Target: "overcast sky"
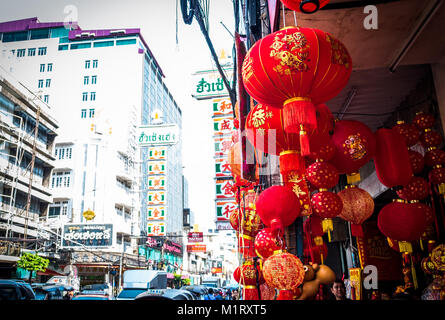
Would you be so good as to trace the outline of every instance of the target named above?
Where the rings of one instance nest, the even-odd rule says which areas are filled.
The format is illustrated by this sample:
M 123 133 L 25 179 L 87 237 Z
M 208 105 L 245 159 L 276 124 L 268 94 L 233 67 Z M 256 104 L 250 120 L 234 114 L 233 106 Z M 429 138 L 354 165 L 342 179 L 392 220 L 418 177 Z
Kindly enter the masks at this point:
M 180 9 L 179 0 L 15 0 L 11 1 L 0 1 L 0 22 L 33 17 L 37 17 L 42 22 L 61 22 L 74 12 L 63 11 L 71 4 L 77 9 L 77 19 L 79 26 L 83 29 L 128 28 L 140 28 L 143 36 L 165 74 L 165 82 L 183 112 L 183 159 L 184 173 L 189 182 L 189 206 L 195 214 L 195 222 L 200 224 L 201 231 L 214 226 L 215 212 L 214 168 L 213 126 L 211 116 L 211 101 L 197 101 L 191 97 L 191 74 L 197 71 L 209 69 L 213 64 L 208 47 L 196 21 L 189 25 L 184 24 Z M 216 50 L 224 49 L 231 53 L 233 42 L 231 35 L 220 23 L 221 20 L 233 34 L 234 27 L 233 5 L 231 0 L 210 0 L 209 10 L 210 36 Z M 178 31 L 178 44 L 176 40 L 176 27 Z

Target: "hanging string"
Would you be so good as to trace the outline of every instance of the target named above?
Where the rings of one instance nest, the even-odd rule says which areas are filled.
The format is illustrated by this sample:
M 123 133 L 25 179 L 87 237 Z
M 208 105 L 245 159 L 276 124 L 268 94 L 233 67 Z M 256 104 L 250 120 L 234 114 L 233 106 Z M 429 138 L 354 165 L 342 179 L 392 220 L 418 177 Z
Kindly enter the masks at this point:
M 296 13 L 297 12 L 293 11 L 294 19 L 294 26 L 297 27 L 298 26 L 296 17 Z
M 282 11 L 283 21 L 283 26 L 286 27 L 285 15 L 285 11 L 284 6 L 281 2 Z

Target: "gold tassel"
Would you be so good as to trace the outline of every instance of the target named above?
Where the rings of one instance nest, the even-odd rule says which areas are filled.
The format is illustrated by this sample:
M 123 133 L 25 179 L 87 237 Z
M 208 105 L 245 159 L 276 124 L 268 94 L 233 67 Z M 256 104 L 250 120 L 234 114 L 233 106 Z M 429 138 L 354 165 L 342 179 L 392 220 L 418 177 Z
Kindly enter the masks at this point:
M 413 259 L 412 260 L 412 255 L 410 254 L 411 267 L 411 271 L 414 287 L 414 289 L 417 289 L 418 287 L 418 285 L 416 273 L 414 266 Z
M 331 236 L 330 231 L 333 231 L 333 223 L 332 219 L 324 219 L 322 222 L 322 224 L 323 232 L 327 232 L 328 234 L 328 241 L 331 242 Z
M 422 239 L 419 240 L 420 244 L 420 247 L 423 252 L 424 250 L 424 248 Z
M 410 242 L 404 241 L 400 241 L 398 242 L 399 246 L 399 251 L 402 252 L 406 253 L 410 253 L 414 250 L 412 250 L 412 246 Z
M 445 183 L 440 183 L 442 184 L 438 185 L 439 194 L 445 194 Z
M 357 182 L 359 182 L 361 180 L 360 173 L 358 172 L 354 172 L 356 173 L 347 174 L 347 183 L 350 184 Z
M 324 245 L 323 244 L 323 238 L 320 236 L 318 236 L 314 238 L 314 243 L 318 246 Z
M 321 263 L 323 266 L 324 262 L 323 255 L 321 252 Z

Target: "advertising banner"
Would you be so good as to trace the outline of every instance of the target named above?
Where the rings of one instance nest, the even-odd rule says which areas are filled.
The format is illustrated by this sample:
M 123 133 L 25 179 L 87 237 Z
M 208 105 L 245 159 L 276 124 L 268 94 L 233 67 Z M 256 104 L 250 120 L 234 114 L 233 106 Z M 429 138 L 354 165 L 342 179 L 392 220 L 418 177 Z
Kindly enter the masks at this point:
M 147 225 L 147 236 L 151 237 L 152 236 L 164 236 L 166 235 L 165 228 L 165 223 L 163 222 L 149 222 Z
M 167 182 L 167 177 L 165 176 L 149 176 L 148 179 L 148 190 L 166 190 Z
M 148 193 L 148 197 L 147 201 L 148 205 L 165 205 L 166 203 L 166 193 L 163 191 L 151 191 L 149 192 Z
M 230 221 L 229 218 L 232 210 L 234 210 L 237 206 L 235 199 L 230 199 L 232 200 L 216 200 L 216 205 L 217 221 Z
M 187 245 L 187 252 L 206 252 L 206 245 L 204 244 L 195 244 L 191 245 Z
M 216 198 L 219 199 L 232 199 L 236 197 L 235 193 L 233 189 L 233 181 L 229 180 L 216 180 Z
M 178 125 L 174 124 L 164 124 L 160 125 L 146 125 L 138 127 L 137 136 L 137 143 L 139 147 L 149 146 L 153 146 L 160 145 L 158 146 L 166 145 L 173 145 L 179 142 L 180 135 Z
M 89 247 L 106 247 L 112 245 L 113 229 L 113 224 L 67 224 L 63 226 L 62 247 L 74 247 L 83 245 Z
M 148 209 L 147 220 L 165 220 L 166 218 L 166 213 L 167 209 L 165 206 L 161 206 L 151 207 L 149 205 Z
M 203 232 L 189 232 L 188 235 L 188 242 L 203 242 Z

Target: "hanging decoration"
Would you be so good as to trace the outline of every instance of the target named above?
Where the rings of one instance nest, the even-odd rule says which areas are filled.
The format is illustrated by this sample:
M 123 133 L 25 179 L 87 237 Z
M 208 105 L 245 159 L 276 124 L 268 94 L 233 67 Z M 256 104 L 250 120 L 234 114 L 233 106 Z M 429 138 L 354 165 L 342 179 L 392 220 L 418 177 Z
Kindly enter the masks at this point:
M 246 260 L 242 266 L 237 268 L 234 273 L 234 278 L 239 284 L 243 286 L 242 295 L 244 300 L 259 300 L 257 284 L 257 278 L 260 285 L 265 282 L 260 266 L 258 264 L 255 268 L 253 260 Z
M 427 166 L 432 167 L 440 165 L 445 165 L 445 150 L 437 149 L 436 145 L 432 147 L 428 148 L 426 153 L 424 157 L 425 163 Z
M 413 124 L 417 126 L 417 128 L 423 131 L 423 130 L 432 128 L 433 127 L 435 123 L 435 119 L 434 116 L 428 113 L 421 112 L 417 112 L 413 120 Z
M 333 223 L 332 219 L 338 215 L 342 212 L 343 204 L 342 200 L 336 193 L 330 192 L 325 189 L 320 189 L 319 192 L 312 196 L 311 200 L 312 206 L 314 213 L 324 220 L 322 220 L 322 225 L 323 231 L 328 233 L 328 237 L 329 243 L 331 240 L 331 231 L 333 231 Z
M 275 251 L 279 250 L 283 250 L 285 247 L 285 240 L 280 238 L 278 235 L 274 236 L 271 228 L 265 228 L 256 235 L 255 240 L 255 249 L 256 253 L 260 258 L 265 259 L 272 255 Z
M 445 195 L 445 167 L 442 167 L 442 165 L 436 165 L 429 173 L 429 180 L 432 185 L 436 185 L 437 187 L 438 193 L 441 195 Z
M 410 162 L 411 167 L 413 174 L 419 174 L 423 171 L 426 161 L 424 158 L 424 156 L 418 152 L 413 150 L 408 150 L 408 151 Z
M 400 190 L 397 191 L 397 194 L 401 199 L 409 201 L 418 200 L 422 200 L 429 196 L 430 191 L 428 182 L 422 178 L 417 176 L 413 176 L 409 182 Z
M 409 148 L 415 145 L 419 140 L 420 136 L 420 132 L 419 130 L 414 124 L 410 123 L 406 123 L 403 121 L 397 121 L 397 124 L 393 127 L 393 131 L 394 130 L 401 135 L 407 147 Z
M 291 10 L 308 14 L 310 14 L 314 13 L 329 3 L 329 0 L 281 0 L 281 1 L 285 6 Z
M 328 162 L 322 161 L 317 161 L 310 165 L 306 170 L 306 178 L 311 184 L 317 188 L 324 188 L 329 189 L 334 187 L 338 183 L 339 179 L 339 175 L 338 171 L 335 166 Z

